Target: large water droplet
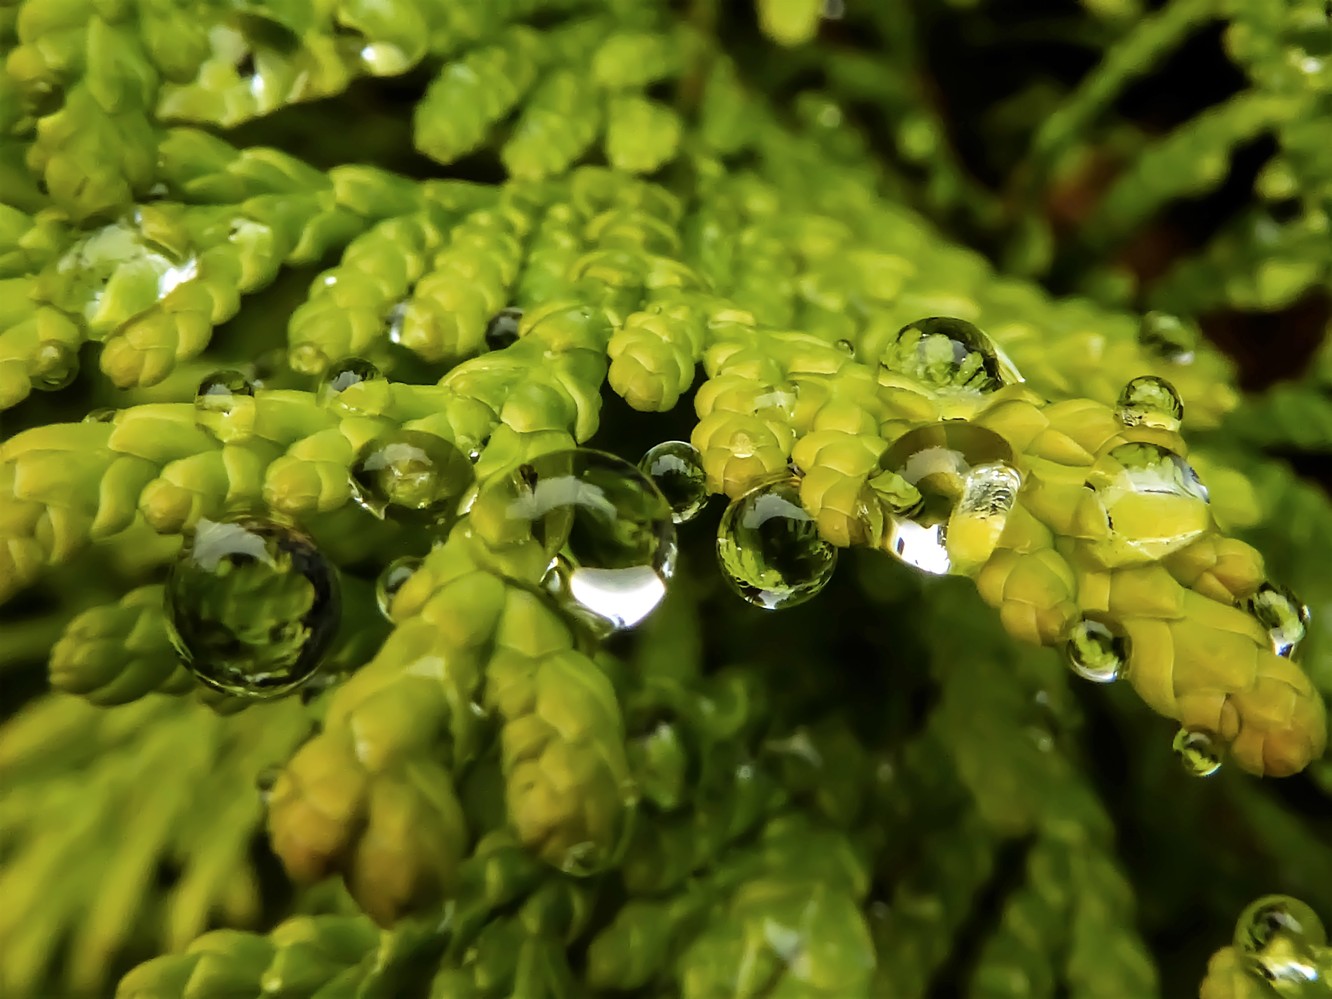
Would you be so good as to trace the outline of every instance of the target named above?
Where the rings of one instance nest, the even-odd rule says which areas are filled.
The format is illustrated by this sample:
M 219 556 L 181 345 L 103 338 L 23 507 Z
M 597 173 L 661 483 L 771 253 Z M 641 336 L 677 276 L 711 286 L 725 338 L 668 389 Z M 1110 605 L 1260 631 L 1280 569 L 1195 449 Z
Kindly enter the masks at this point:
M 1180 728 L 1173 741 L 1173 750 L 1187 774 L 1197 777 L 1206 777 L 1218 772 L 1222 763 L 1222 755 L 1216 739 L 1211 733 L 1200 729 Z
M 656 608 L 674 571 L 677 548 L 671 508 L 651 479 L 635 466 L 612 454 L 580 448 L 540 456 L 519 467 L 515 473 L 485 484 L 472 504 L 470 516 L 489 541 L 503 545 L 535 542 L 553 563 L 559 555 L 558 578 L 548 581 L 552 590 L 578 616 L 603 633 L 635 627 Z
M 1145 350 L 1156 356 L 1176 364 L 1186 364 L 1192 361 L 1201 337 L 1196 326 L 1168 313 L 1153 311 L 1143 315 L 1138 332 L 1138 341 Z
M 1153 443 L 1137 442 L 1115 446 L 1087 482 L 1093 488 L 1108 517 L 1108 534 L 1105 540 L 1091 543 L 1091 550 L 1105 565 L 1117 565 L 1156 560 L 1188 544 L 1210 528 L 1209 494 L 1193 469 L 1180 455 Z
M 986 562 L 994 552 L 1017 498 L 1022 482 L 1021 474 L 1011 464 L 1001 461 L 974 466 L 967 474 L 964 480 L 962 493 L 948 520 L 943 539 L 947 548 L 952 571 L 970 572 Z
M 689 443 L 680 441 L 667 441 L 652 447 L 640 461 L 639 466 L 654 482 L 670 504 L 674 522 L 678 524 L 693 520 L 707 504 L 709 497 L 701 453 Z
M 333 407 L 352 415 L 359 415 L 362 411 L 358 407 L 347 405 L 341 394 L 350 387 L 366 382 L 381 382 L 385 380 L 381 372 L 374 364 L 361 358 L 349 357 L 335 363 L 325 371 L 317 392 L 317 400 L 323 405 Z
M 1065 644 L 1065 656 L 1070 669 L 1084 679 L 1098 683 L 1108 683 L 1120 678 L 1124 673 L 1128 659 L 1128 640 L 1100 622 L 1084 619 L 1074 626 Z
M 1174 432 L 1178 430 L 1182 422 L 1184 411 L 1183 403 L 1173 386 L 1167 380 L 1154 376 L 1141 376 L 1132 379 L 1125 385 L 1118 398 L 1117 405 L 1117 417 L 1127 427 L 1144 427 Z
M 1254 594 L 1242 602 L 1242 606 L 1257 619 L 1262 626 L 1268 629 L 1274 651 L 1280 656 L 1293 657 L 1307 633 L 1311 618 L 1308 607 L 1288 588 L 1265 581 Z
M 256 413 L 253 384 L 240 371 L 229 369 L 213 373 L 200 383 L 195 400 L 195 422 L 222 443 L 244 442 L 253 435 Z
M 292 528 L 264 519 L 246 517 L 228 521 L 200 520 L 171 569 L 166 585 L 165 604 L 169 637 L 186 667 L 205 685 L 231 695 L 252 698 L 276 697 L 291 691 L 314 675 L 339 626 L 340 594 L 336 571 L 307 536 Z
M 519 326 L 524 310 L 510 307 L 502 310 L 488 321 L 484 334 L 484 339 L 488 350 L 493 351 L 501 350 L 515 343 L 519 338 Z
M 422 559 L 412 556 L 402 556 L 388 563 L 377 577 L 375 590 L 378 607 L 386 619 L 393 620 L 390 610 L 393 599 L 398 591 L 422 565 Z
M 838 549 L 820 536 L 816 524 L 801 504 L 798 479 L 784 478 L 760 484 L 728 505 L 719 525 L 717 547 L 719 561 L 726 580 L 744 600 L 766 609 L 783 609 L 801 604 L 817 595 L 831 578 L 837 562 Z
M 395 429 L 367 443 L 361 450 L 351 470 L 353 497 L 363 508 L 381 519 L 389 514 L 446 523 L 457 515 L 459 502 L 475 481 L 472 463 L 449 441 L 434 434 L 413 430 Z
M 1010 364 L 1003 359 L 988 336 L 970 322 L 952 317 L 928 317 L 902 327 L 884 349 L 880 357 L 880 366 L 887 371 L 910 379 L 936 391 L 993 392 L 1001 387 L 1021 380 Z
M 1284 895 L 1269 895 L 1258 899 L 1245 908 L 1236 924 L 1234 944 L 1247 971 L 1269 983 L 1278 994 L 1292 997 L 1309 995 L 1308 986 L 1320 981 L 1320 949 L 1327 947 L 1327 936 L 1323 924 L 1312 908 L 1300 900 Z
M 62 341 L 50 340 L 41 343 L 29 358 L 29 375 L 32 388 L 41 391 L 57 391 L 65 388 L 74 381 L 80 371 L 77 350 Z

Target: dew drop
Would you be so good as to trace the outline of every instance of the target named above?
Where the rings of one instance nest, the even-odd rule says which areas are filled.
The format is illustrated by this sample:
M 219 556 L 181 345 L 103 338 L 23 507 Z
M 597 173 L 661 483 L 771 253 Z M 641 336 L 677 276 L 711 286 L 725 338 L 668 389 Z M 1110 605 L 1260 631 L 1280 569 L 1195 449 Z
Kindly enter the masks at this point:
M 226 521 L 200 519 L 169 573 L 164 597 L 169 637 L 184 664 L 204 685 L 229 695 L 256 699 L 280 696 L 293 690 L 314 675 L 338 628 L 340 617 L 340 589 L 335 569 L 303 532 L 259 517 L 244 517 Z
M 273 791 L 282 773 L 282 767 L 278 765 L 270 765 L 259 770 L 255 778 L 255 787 L 259 794 L 262 804 L 267 807 L 271 799 Z
M 65 388 L 72 383 L 79 373 L 79 364 L 77 352 L 69 345 L 61 341 L 48 340 L 39 344 L 29 359 L 30 382 L 33 388 L 40 391 L 57 391 Z
M 1064 646 L 1065 657 L 1069 668 L 1081 678 L 1098 683 L 1110 683 L 1124 676 L 1128 657 L 1128 643 L 1126 638 L 1118 634 L 1100 622 L 1084 619 L 1074 626 Z
M 437 435 L 415 430 L 395 429 L 363 445 L 351 470 L 353 497 L 365 510 L 382 519 L 389 514 L 447 524 L 456 515 L 459 502 L 474 482 L 474 471 L 471 462 L 451 442 Z
M 1174 432 L 1178 430 L 1182 422 L 1184 411 L 1183 403 L 1173 386 L 1167 380 L 1154 376 L 1140 376 L 1132 379 L 1125 385 L 1118 398 L 1116 411 L 1119 419 L 1126 427 L 1143 427 Z
M 366 399 L 363 393 L 353 393 L 354 399 L 350 403 L 343 393 L 348 389 L 364 383 L 375 383 L 387 390 L 387 383 L 379 369 L 372 363 L 361 358 L 351 357 L 334 363 L 325 371 L 317 392 L 317 402 L 344 415 L 365 415 L 369 410 L 358 403 Z
M 987 393 L 1021 380 L 1009 362 L 1002 358 L 991 339 L 972 323 L 952 317 L 928 317 L 902 327 L 884 349 L 880 357 L 880 367 L 893 374 L 905 377 L 935 391 Z
M 470 510 L 471 523 L 490 544 L 501 547 L 535 543 L 547 559 L 563 558 L 559 578 L 547 582 L 569 610 L 604 633 L 633 628 L 657 607 L 674 572 L 677 546 L 670 504 L 645 472 L 616 456 L 584 447 L 537 456 L 510 474 L 487 483 L 479 492 Z
M 1192 542 L 1210 528 L 1209 493 L 1191 466 L 1175 452 L 1153 443 L 1137 442 L 1116 446 L 1098 464 L 1088 482 L 1105 513 L 1106 538 L 1089 543 L 1089 551 L 1105 565 L 1112 566 L 1154 561 Z
M 709 498 L 705 473 L 700 452 L 689 443 L 681 441 L 667 441 L 652 447 L 640 461 L 639 467 L 656 485 L 670 504 L 673 521 L 678 524 L 692 520 L 704 509 Z
M 856 351 L 854 343 L 848 339 L 838 339 L 835 344 L 838 350 L 849 356 L 854 356 Z
M 1213 735 L 1205 730 L 1181 728 L 1173 739 L 1173 750 L 1187 774 L 1197 777 L 1208 777 L 1220 770 L 1222 761 L 1221 752 Z
M 800 501 L 799 479 L 784 478 L 763 482 L 729 504 L 719 523 L 717 542 L 718 559 L 725 579 L 738 595 L 752 604 L 772 611 L 800 605 L 817 595 L 832 577 L 838 558 L 837 548 L 822 538 L 815 523 Z
M 222 443 L 243 442 L 253 435 L 256 411 L 253 385 L 242 372 L 232 369 L 215 372 L 204 379 L 199 385 L 195 400 L 195 423 Z
M 1267 895 L 1256 900 L 1243 911 L 1237 922 L 1233 942 L 1247 971 L 1269 983 L 1280 996 L 1306 996 L 1308 987 L 1320 981 L 1320 949 L 1327 947 L 1327 935 L 1321 920 L 1309 905 L 1293 897 L 1282 895 Z
M 1149 353 L 1175 364 L 1187 364 L 1192 361 L 1200 340 L 1200 334 L 1196 326 L 1174 315 L 1158 311 L 1150 311 L 1143 316 L 1138 331 L 1138 343 Z
M 1294 656 L 1307 633 L 1311 618 L 1308 607 L 1288 588 L 1265 581 L 1254 594 L 1242 602 L 1242 606 L 1257 619 L 1262 626 L 1268 629 L 1274 651 L 1277 655 L 1290 658 Z
M 414 556 L 402 556 L 388 563 L 380 573 L 376 581 L 375 593 L 378 606 L 385 618 L 392 621 L 392 616 L 390 610 L 392 602 L 398 591 L 420 567 L 423 560 Z
M 86 414 L 82 422 L 87 423 L 108 423 L 114 421 L 117 411 L 116 409 L 108 407 L 101 407 L 93 410 Z
M 484 339 L 488 350 L 493 351 L 501 350 L 515 343 L 519 338 L 519 324 L 523 315 L 523 309 L 510 307 L 502 310 L 488 321 L 484 334 Z

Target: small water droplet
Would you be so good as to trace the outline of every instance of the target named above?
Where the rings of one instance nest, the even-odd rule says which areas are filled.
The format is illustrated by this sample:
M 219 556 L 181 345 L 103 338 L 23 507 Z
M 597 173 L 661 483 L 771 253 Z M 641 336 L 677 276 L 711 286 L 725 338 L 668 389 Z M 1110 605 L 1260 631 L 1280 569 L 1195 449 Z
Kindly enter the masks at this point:
M 1274 651 L 1278 656 L 1293 657 L 1307 633 L 1311 618 L 1308 607 L 1288 588 L 1265 581 L 1254 594 L 1242 602 L 1242 606 L 1259 621 L 1262 626 L 1268 629 Z
M 77 351 L 69 345 L 61 341 L 49 340 L 41 343 L 29 358 L 30 381 L 33 388 L 40 391 L 57 391 L 65 388 L 72 383 L 77 376 L 80 368 Z
M 1106 566 L 1114 566 L 1153 561 L 1192 542 L 1211 527 L 1209 494 L 1191 466 L 1179 454 L 1153 443 L 1136 442 L 1115 447 L 1100 461 L 1087 482 L 1104 511 L 1107 526 L 1105 539 L 1089 542 L 1089 551 Z
M 256 699 L 282 696 L 306 682 L 317 670 L 337 630 L 340 618 L 340 593 L 337 572 L 306 535 L 290 527 L 259 518 L 245 517 L 227 521 L 199 520 L 168 575 L 164 597 L 169 637 L 184 664 L 204 685 L 231 695 Z
M 1073 672 L 1084 679 L 1098 683 L 1107 683 L 1115 681 L 1124 675 L 1128 658 L 1128 640 L 1100 622 L 1084 619 L 1074 626 L 1064 647 L 1067 664 Z
M 856 352 L 855 344 L 850 339 L 840 339 L 836 341 L 835 346 L 842 352 L 849 356 L 854 356 Z
M 376 438 L 363 446 L 350 472 L 354 499 L 366 510 L 381 519 L 389 513 L 447 524 L 457 515 L 459 502 L 473 484 L 475 475 L 471 462 L 449 441 L 437 435 L 420 431 L 397 429 Z
M 1327 934 L 1319 917 L 1309 905 L 1290 896 L 1273 894 L 1258 898 L 1246 908 L 1237 921 L 1233 942 L 1247 971 L 1270 984 L 1279 995 L 1293 997 L 1309 995 L 1308 986 L 1320 981 L 1325 958 L 1320 961 L 1320 953 L 1327 945 Z
M 799 395 L 798 386 L 792 383 L 785 383 L 775 386 L 769 386 L 755 396 L 753 402 L 754 414 L 760 418 L 782 423 L 786 423 L 794 418 Z
M 283 768 L 279 765 L 272 765 L 262 768 L 255 776 L 255 786 L 262 803 L 266 808 L 270 802 L 273 790 L 281 776 Z
M 488 350 L 493 351 L 501 350 L 515 343 L 519 338 L 519 326 L 524 310 L 512 307 L 503 309 L 488 321 L 484 334 L 484 339 Z
M 1222 762 L 1221 751 L 1214 736 L 1209 732 L 1199 729 L 1180 728 L 1173 741 L 1173 750 L 1187 774 L 1197 777 L 1208 777 L 1220 770 Z
M 423 559 L 412 556 L 402 556 L 387 564 L 376 579 L 376 598 L 379 609 L 386 619 L 392 621 L 391 604 L 397 592 L 420 567 Z
M 657 607 L 674 572 L 677 547 L 670 505 L 651 479 L 638 468 L 616 456 L 584 447 L 538 456 L 508 475 L 487 483 L 478 494 L 469 514 L 474 527 L 481 530 L 490 544 L 500 547 L 536 543 L 549 560 L 563 559 L 547 582 L 569 611 L 603 634 L 634 627 Z
M 1149 353 L 1175 364 L 1187 364 L 1192 361 L 1200 340 L 1200 334 L 1196 326 L 1174 315 L 1158 311 L 1150 311 L 1143 316 L 1138 331 L 1138 343 Z
M 707 504 L 709 497 L 701 453 L 689 443 L 680 441 L 667 441 L 652 447 L 640 461 L 639 466 L 654 482 L 666 498 L 671 507 L 673 521 L 678 524 L 687 522 L 695 518 Z
M 799 481 L 791 477 L 762 483 L 729 504 L 719 523 L 717 543 L 718 558 L 726 581 L 746 601 L 769 610 L 792 608 L 816 596 L 831 579 L 838 558 L 837 548 L 822 538 L 814 521 L 805 510 L 800 500 Z
M 213 373 L 200 383 L 195 400 L 195 423 L 222 443 L 245 441 L 253 435 L 256 413 L 253 384 L 240 371 L 229 369 Z
M 902 376 L 934 391 L 986 393 L 1021 380 L 1011 365 L 1002 359 L 991 339 L 972 323 L 953 317 L 930 317 L 915 321 L 901 328 L 880 355 L 880 368 L 894 375 Z
M 361 358 L 351 357 L 334 363 L 325 371 L 317 392 L 317 400 L 323 405 L 346 415 L 364 415 L 368 412 L 365 407 L 348 402 L 343 393 L 353 386 L 365 383 L 384 383 L 385 389 L 388 385 L 381 372 L 374 364 Z
M 106 423 L 113 422 L 117 412 L 114 408 L 106 407 L 101 407 L 93 410 L 86 414 L 82 422 L 89 423 Z
M 1167 380 L 1154 376 L 1140 376 L 1132 379 L 1125 385 L 1118 398 L 1117 405 L 1117 417 L 1127 427 L 1144 427 L 1174 432 L 1178 430 L 1182 422 L 1184 411 L 1183 403 L 1173 386 Z

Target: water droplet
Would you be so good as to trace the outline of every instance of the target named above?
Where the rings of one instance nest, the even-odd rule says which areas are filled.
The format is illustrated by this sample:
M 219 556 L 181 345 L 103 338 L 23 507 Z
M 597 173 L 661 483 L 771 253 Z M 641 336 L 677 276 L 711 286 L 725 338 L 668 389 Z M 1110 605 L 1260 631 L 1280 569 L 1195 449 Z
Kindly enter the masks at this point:
M 1139 376 L 1129 381 L 1120 393 L 1117 403 L 1117 417 L 1127 427 L 1144 427 L 1174 432 L 1178 430 L 1182 422 L 1184 410 L 1182 401 L 1173 386 L 1167 380 L 1154 376 Z
M 801 504 L 798 479 L 784 478 L 762 483 L 729 504 L 718 527 L 717 551 L 724 578 L 741 597 L 757 606 L 772 610 L 789 608 L 805 602 L 817 595 L 831 578 L 837 562 L 838 550 L 819 535 L 816 524 Z
M 373 364 L 361 358 L 352 357 L 336 362 L 325 371 L 317 392 L 317 400 L 323 405 L 346 415 L 365 415 L 369 410 L 364 406 L 348 402 L 343 393 L 353 386 L 365 383 L 377 383 L 387 391 L 387 383 L 379 369 Z M 359 393 L 352 393 L 362 401 L 366 401 L 366 395 Z
M 674 522 L 678 524 L 693 520 L 706 505 L 709 497 L 701 453 L 689 443 L 680 441 L 667 441 L 652 447 L 639 462 L 640 469 L 652 479 L 670 504 Z
M 591 449 L 579 448 L 538 456 L 509 475 L 487 483 L 478 494 L 470 513 L 474 527 L 481 530 L 489 543 L 502 547 L 535 542 L 550 561 L 560 556 L 568 566 L 560 567 L 561 578 L 548 581 L 570 610 L 591 623 L 599 623 L 600 633 L 635 627 L 661 602 L 674 571 L 677 546 L 670 505 L 651 479 L 638 468 L 616 456 Z
M 401 301 L 394 304 L 388 312 L 385 318 L 388 339 L 394 344 L 401 345 L 403 336 L 407 305 L 407 301 Z
M 114 408 L 106 407 L 101 407 L 93 410 L 86 414 L 82 422 L 89 423 L 95 423 L 99 422 L 106 423 L 113 422 L 117 412 Z
M 1128 659 L 1128 643 L 1126 638 L 1118 634 L 1100 622 L 1084 619 L 1074 626 L 1064 648 L 1067 664 L 1073 672 L 1084 679 L 1098 683 L 1109 683 L 1123 676 Z
M 776 386 L 768 386 L 754 397 L 753 406 L 754 414 L 763 419 L 786 423 L 794 418 L 799 396 L 798 386 L 792 383 L 784 383 Z
M 880 355 L 881 369 L 907 378 L 935 391 L 990 392 L 1021 380 L 1010 364 L 1003 360 L 990 338 L 969 321 L 949 317 L 930 317 L 915 321 L 901 328 Z
M 1242 606 L 1257 619 L 1262 626 L 1268 629 L 1274 651 L 1278 656 L 1293 657 L 1307 633 L 1311 618 L 1308 607 L 1288 588 L 1265 581 L 1255 593 L 1244 601 Z
M 29 359 L 30 382 L 33 388 L 40 391 L 57 391 L 65 388 L 72 383 L 77 376 L 80 368 L 76 350 L 62 341 L 50 340 L 40 343 Z
M 501 350 L 515 343 L 519 338 L 519 324 L 523 315 L 523 310 L 516 308 L 504 308 L 488 321 L 484 334 L 485 343 L 489 351 Z
M 396 429 L 368 442 L 361 450 L 351 470 L 354 498 L 363 508 L 381 519 L 389 513 L 446 523 L 456 515 L 459 502 L 473 484 L 474 472 L 471 462 L 449 441 L 437 435 L 415 430 Z
M 1180 728 L 1173 741 L 1173 749 L 1186 772 L 1194 777 L 1206 777 L 1215 773 L 1220 769 L 1222 761 L 1221 752 L 1213 735 L 1205 730 Z
M 253 435 L 256 411 L 253 385 L 240 371 L 229 369 L 213 373 L 200 383 L 195 400 L 195 420 L 197 425 L 224 443 L 245 441 Z
M 1245 908 L 1236 924 L 1234 944 L 1248 972 L 1268 982 L 1279 995 L 1295 997 L 1309 994 L 1302 989 L 1320 980 L 1320 949 L 1327 947 L 1327 936 L 1323 924 L 1312 908 L 1300 900 L 1284 895 L 1268 895 L 1258 899 Z
M 1149 353 L 1176 364 L 1187 364 L 1192 361 L 1200 340 L 1200 334 L 1196 326 L 1168 313 L 1153 311 L 1143 315 L 1138 332 L 1138 343 Z
M 402 556 L 390 562 L 380 573 L 376 582 L 376 599 L 380 610 L 386 619 L 392 620 L 390 609 L 394 597 L 403 584 L 418 570 L 422 563 L 422 559 L 412 556 Z
M 838 350 L 849 356 L 854 356 L 856 351 L 854 343 L 848 339 L 838 339 L 835 344 Z
M 1010 444 L 993 431 L 957 419 L 917 428 L 899 437 L 884 453 L 879 465 L 919 491 L 921 502 L 912 512 L 890 512 L 882 547 L 907 564 L 933 574 L 945 574 L 953 569 L 949 535 L 952 529 L 963 533 L 951 541 L 951 549 L 960 556 L 959 570 L 984 561 L 993 550 L 1021 483 Z M 954 521 L 954 515 L 965 499 L 969 505 Z
M 1208 492 L 1190 465 L 1179 455 L 1154 443 L 1138 442 L 1115 446 L 1093 471 L 1088 481 L 1107 518 L 1106 538 L 1089 543 L 1092 554 L 1108 567 L 1157 560 L 1189 543 L 1211 528 Z
M 206 686 L 234 696 L 254 698 L 276 697 L 293 690 L 314 675 L 337 630 L 340 617 L 340 591 L 336 571 L 307 536 L 292 528 L 260 518 L 245 517 L 227 521 L 200 519 L 168 574 L 165 597 L 169 638 L 187 668 Z
M 260 796 L 262 804 L 266 807 L 270 802 L 273 790 L 284 769 L 279 765 L 269 765 L 257 772 L 255 779 L 255 786 Z

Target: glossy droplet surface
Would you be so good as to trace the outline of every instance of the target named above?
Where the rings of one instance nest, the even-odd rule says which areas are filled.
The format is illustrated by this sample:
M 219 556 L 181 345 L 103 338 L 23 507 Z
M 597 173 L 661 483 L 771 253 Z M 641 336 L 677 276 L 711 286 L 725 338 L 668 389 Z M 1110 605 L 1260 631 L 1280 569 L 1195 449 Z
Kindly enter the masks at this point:
M 1128 643 L 1126 639 L 1100 622 L 1084 619 L 1075 625 L 1064 647 L 1065 658 L 1070 669 L 1081 678 L 1098 683 L 1110 683 L 1123 676 L 1128 662 Z
M 1311 618 L 1308 607 L 1290 589 L 1265 581 L 1254 594 L 1242 602 L 1243 607 L 1256 618 L 1262 626 L 1268 629 L 1274 651 L 1278 656 L 1293 657 L 1307 633 Z
M 213 373 L 200 383 L 195 400 L 195 420 L 197 425 L 223 443 L 245 441 L 253 435 L 256 413 L 253 384 L 240 371 L 228 369 Z
M 1087 482 L 1104 512 L 1105 538 L 1089 543 L 1090 551 L 1105 565 L 1113 566 L 1153 561 L 1192 542 L 1211 527 L 1208 492 L 1191 466 L 1178 454 L 1154 443 L 1138 442 L 1116 446 L 1098 464 Z
M 446 522 L 456 515 L 459 502 L 473 484 L 474 472 L 471 462 L 457 447 L 442 437 L 421 431 L 397 429 L 367 443 L 361 450 L 351 469 L 354 499 L 365 509 L 381 519 L 389 514 Z
M 855 345 L 850 339 L 840 339 L 836 341 L 835 345 L 840 351 L 849 356 L 854 356 L 856 351 Z
M 1162 359 L 1179 364 L 1186 364 L 1192 361 L 1200 340 L 1200 335 L 1195 325 L 1169 313 L 1153 311 L 1143 315 L 1138 332 L 1138 343 L 1148 352 Z
M 276 697 L 291 691 L 314 675 L 339 628 L 340 594 L 336 571 L 306 535 L 292 528 L 259 518 L 242 518 L 228 521 L 201 519 L 170 570 L 165 593 L 168 633 L 185 666 L 206 686 L 232 695 L 253 698 Z
M 1234 944 L 1247 971 L 1268 982 L 1282 996 L 1302 996 L 1312 994 L 1306 990 L 1326 973 L 1319 965 L 1327 960 L 1319 951 L 1327 946 L 1327 935 L 1321 920 L 1311 907 L 1302 901 L 1286 895 L 1268 895 L 1254 901 L 1243 911 L 1236 924 Z
M 390 610 L 393 599 L 399 590 L 421 566 L 422 559 L 412 556 L 402 556 L 388 563 L 377 577 L 375 590 L 378 607 L 386 619 L 393 620 Z
M 326 370 L 321 380 L 317 393 L 317 400 L 322 404 L 353 415 L 365 412 L 364 408 L 348 403 L 342 394 L 348 389 L 356 385 L 370 382 L 387 384 L 384 377 L 378 368 L 370 362 L 360 358 L 351 357 L 336 362 Z
M 1117 400 L 1116 412 L 1119 419 L 1126 427 L 1144 427 L 1177 432 L 1183 419 L 1184 411 L 1183 403 L 1173 386 L 1167 380 L 1154 376 L 1140 376 L 1129 381 L 1124 387 Z
M 1206 777 L 1215 773 L 1220 769 L 1222 761 L 1221 751 L 1217 741 L 1211 733 L 1202 730 L 1181 728 L 1173 740 L 1173 749 L 1186 773 L 1196 777 Z
M 57 391 L 65 388 L 72 383 L 78 374 L 80 369 L 77 352 L 73 347 L 61 341 L 49 340 L 40 344 L 29 359 L 29 375 L 32 388 L 41 391 Z
M 508 475 L 484 485 L 470 509 L 471 525 L 491 544 L 501 548 L 534 543 L 547 561 L 563 560 L 560 577 L 547 583 L 569 610 L 603 633 L 635 627 L 659 605 L 674 572 L 677 546 L 670 505 L 649 477 L 634 465 L 614 455 L 592 449 L 580 448 L 538 456 Z
M 523 310 L 518 308 L 505 308 L 492 317 L 487 324 L 484 334 L 484 339 L 488 350 L 493 351 L 501 350 L 515 343 L 519 338 L 519 324 L 523 315 Z
M 819 593 L 832 577 L 837 561 L 837 549 L 819 535 L 815 522 L 801 505 L 798 479 L 787 478 L 763 483 L 729 504 L 718 527 L 717 551 L 724 578 L 739 595 L 752 604 L 769 610 L 789 608 L 804 603 Z
M 934 391 L 992 392 L 1019 379 L 1009 364 L 1004 363 L 990 338 L 972 323 L 952 317 L 928 317 L 903 326 L 884 349 L 880 357 L 880 366 L 887 371 L 906 378 Z
M 964 532 L 950 544 L 968 568 L 989 557 L 1012 507 L 1020 483 L 1011 446 L 995 432 L 960 420 L 946 421 L 914 429 L 899 437 L 884 453 L 879 464 L 919 492 L 920 502 L 915 509 L 890 514 L 881 547 L 907 564 L 935 575 L 953 570 L 949 538 L 950 529 Z M 968 507 L 952 524 L 954 513 L 969 490 Z
M 709 498 L 705 473 L 700 452 L 689 443 L 681 441 L 667 441 L 652 447 L 640 461 L 639 467 L 655 483 L 670 505 L 674 522 L 678 524 L 692 520 L 703 510 Z
M 82 422 L 88 423 L 105 422 L 113 422 L 117 412 L 114 408 L 105 407 L 95 409 L 86 414 Z

